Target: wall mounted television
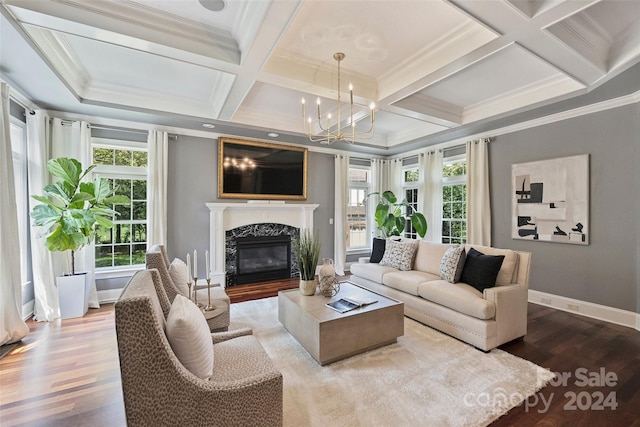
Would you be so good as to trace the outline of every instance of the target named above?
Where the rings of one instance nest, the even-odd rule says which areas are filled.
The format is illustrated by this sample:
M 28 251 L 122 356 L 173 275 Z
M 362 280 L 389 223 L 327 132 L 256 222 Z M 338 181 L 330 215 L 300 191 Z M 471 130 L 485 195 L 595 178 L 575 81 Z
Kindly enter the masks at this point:
M 218 198 L 227 198 L 289 200 L 307 200 L 307 148 L 253 141 L 241 140 L 221 136 L 218 140 Z

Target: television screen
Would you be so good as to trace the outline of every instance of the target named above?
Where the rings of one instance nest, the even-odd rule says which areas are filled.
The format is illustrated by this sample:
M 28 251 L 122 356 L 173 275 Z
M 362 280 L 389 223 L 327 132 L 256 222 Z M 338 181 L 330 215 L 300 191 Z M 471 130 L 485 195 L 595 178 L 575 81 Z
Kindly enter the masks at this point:
M 219 138 L 218 185 L 218 198 L 283 199 L 302 200 L 306 199 L 307 148 L 225 138 Z

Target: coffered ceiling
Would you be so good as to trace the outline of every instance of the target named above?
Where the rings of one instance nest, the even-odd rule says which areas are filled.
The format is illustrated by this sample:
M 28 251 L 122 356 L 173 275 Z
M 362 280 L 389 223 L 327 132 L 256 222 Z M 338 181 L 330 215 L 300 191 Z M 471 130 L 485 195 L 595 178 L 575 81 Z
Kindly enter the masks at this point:
M 640 61 L 640 0 L 452 0 L 370 1 L 348 0 L 213 0 L 221 11 L 210 11 L 197 0 L 0 0 L 3 15 L 0 76 L 41 106 L 55 110 L 161 124 L 176 125 L 202 130 L 203 122 L 215 124 L 218 131 L 241 135 L 244 128 L 259 136 L 261 131 L 302 138 L 303 126 L 300 99 L 304 96 L 310 104 L 319 96 L 326 111 L 336 113 L 337 69 L 333 53 L 345 52 L 341 78 L 343 99 L 348 99 L 347 84 L 354 85 L 355 114 L 364 127 L 369 121 L 367 104 L 376 102 L 376 129 L 375 138 L 358 142 L 382 153 L 471 123 L 503 117 L 588 92 Z

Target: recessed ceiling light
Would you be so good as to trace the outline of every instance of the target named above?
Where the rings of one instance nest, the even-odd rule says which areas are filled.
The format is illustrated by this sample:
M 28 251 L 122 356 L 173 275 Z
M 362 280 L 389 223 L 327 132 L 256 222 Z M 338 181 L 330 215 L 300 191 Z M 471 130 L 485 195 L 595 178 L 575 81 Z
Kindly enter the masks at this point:
M 225 8 L 225 4 L 224 0 L 199 0 L 202 6 L 209 10 L 214 11 L 220 11 Z
M 267 134 L 269 135 L 267 136 L 274 138 L 278 137 L 280 135 L 277 133 L 272 132 Z
M 206 128 L 212 129 L 215 128 L 215 125 L 210 123 L 204 123 L 202 126 Z

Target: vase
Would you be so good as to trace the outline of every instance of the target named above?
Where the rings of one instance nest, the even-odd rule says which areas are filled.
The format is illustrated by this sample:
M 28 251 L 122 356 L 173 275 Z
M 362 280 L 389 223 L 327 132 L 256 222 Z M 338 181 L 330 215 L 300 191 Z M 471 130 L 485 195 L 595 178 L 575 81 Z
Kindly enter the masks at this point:
M 302 294 L 308 296 L 314 295 L 316 290 L 316 281 L 315 279 L 311 280 L 304 280 L 300 279 L 299 287 Z
M 328 277 L 326 276 L 334 277 L 335 275 L 335 269 L 333 265 L 333 260 L 329 258 L 323 258 L 323 263 L 320 268 L 318 273 L 320 281 L 322 281 L 323 277 Z
M 338 291 L 339 287 L 338 283 L 335 277 L 335 269 L 333 265 L 333 260 L 329 258 L 324 258 L 321 266 L 319 270 L 319 283 L 320 293 L 326 297 L 331 297 L 336 295 Z

